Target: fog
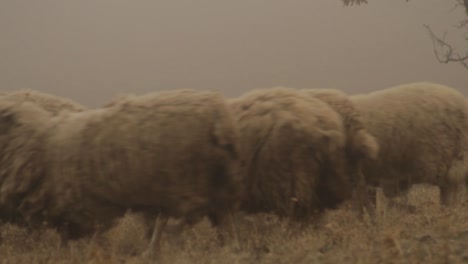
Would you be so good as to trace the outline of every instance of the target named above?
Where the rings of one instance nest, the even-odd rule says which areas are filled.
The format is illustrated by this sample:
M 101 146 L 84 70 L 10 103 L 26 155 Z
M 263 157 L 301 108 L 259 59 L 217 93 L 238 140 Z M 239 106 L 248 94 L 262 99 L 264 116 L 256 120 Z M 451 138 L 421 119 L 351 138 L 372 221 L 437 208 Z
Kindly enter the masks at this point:
M 91 107 L 98 107 L 116 94 L 125 93 L 141 94 L 152 91 L 186 88 L 220 90 L 228 97 L 237 96 L 251 89 L 284 86 L 296 88 L 338 88 L 350 93 L 355 93 L 381 89 L 394 85 L 416 81 L 431 81 L 451 86 L 468 95 L 468 71 L 458 64 L 440 64 L 435 58 L 431 41 L 423 24 L 428 24 L 438 33 L 451 29 L 463 16 L 463 9 L 450 11 L 453 7 L 453 1 L 427 0 L 371 0 L 368 5 L 344 7 L 339 0 L 251 0 L 247 1 L 185 0 L 139 0 L 85 0 L 75 1 L 53 0 L 30 1 L 20 0 L 1 0 L 0 5 L 0 90 L 33 89 L 66 97 Z M 461 47 L 467 43 L 456 39 L 456 32 L 448 31 L 454 34 L 452 41 Z

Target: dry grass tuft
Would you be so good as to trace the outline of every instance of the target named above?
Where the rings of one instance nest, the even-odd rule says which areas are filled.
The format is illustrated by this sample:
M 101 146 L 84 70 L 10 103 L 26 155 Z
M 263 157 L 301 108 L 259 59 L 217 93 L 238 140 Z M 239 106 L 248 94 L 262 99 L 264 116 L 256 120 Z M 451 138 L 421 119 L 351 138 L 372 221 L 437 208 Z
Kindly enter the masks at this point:
M 224 249 L 216 245 L 216 232 L 206 220 L 182 234 L 183 241 L 177 241 L 164 236 L 159 263 L 187 264 L 192 263 L 354 263 L 468 263 L 468 216 L 468 205 L 466 201 L 456 208 L 440 208 L 438 200 L 438 188 L 426 186 L 415 186 L 409 194 L 409 202 L 417 209 L 410 213 L 402 211 L 397 208 L 390 208 L 374 222 L 369 219 L 361 220 L 345 205 L 341 209 L 328 212 L 319 226 L 312 226 L 302 230 L 290 230 L 287 223 L 271 215 L 246 216 L 242 215 L 235 216 L 234 227 L 239 234 L 238 241 L 231 241 Z M 85 239 L 70 243 L 69 247 L 61 248 L 59 237 L 55 231 L 46 229 L 31 233 L 14 225 L 4 224 L 0 226 L 0 249 L 1 263 L 129 263 L 133 264 L 152 263 L 140 257 L 148 242 L 144 239 L 145 228 L 137 215 L 127 214 L 117 226 L 105 234 L 102 239 Z

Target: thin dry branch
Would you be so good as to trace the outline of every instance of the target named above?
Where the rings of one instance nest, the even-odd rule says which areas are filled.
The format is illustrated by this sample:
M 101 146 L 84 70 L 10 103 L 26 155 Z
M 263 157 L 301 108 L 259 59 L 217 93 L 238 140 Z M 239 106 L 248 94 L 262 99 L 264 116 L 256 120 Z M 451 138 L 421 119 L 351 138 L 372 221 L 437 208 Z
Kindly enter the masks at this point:
M 459 4 L 460 5 L 465 7 L 465 10 L 468 15 L 468 0 L 457 0 L 457 1 Z
M 462 28 L 468 25 L 468 0 L 456 0 L 456 3 L 453 8 L 448 12 L 451 12 L 456 9 L 460 8 L 460 7 L 465 9 L 466 11 L 466 17 L 455 27 L 460 28 Z
M 458 28 L 468 27 L 468 16 L 460 22 L 459 25 L 455 26 Z
M 441 63 L 457 62 L 467 69 L 468 69 L 468 51 L 463 56 L 461 53 L 457 52 L 455 48 L 444 40 L 445 36 L 441 38 L 436 35 L 430 28 L 428 25 L 424 25 L 428 31 L 432 41 L 435 55 L 438 61 Z M 466 16 L 458 25 L 454 26 L 459 29 L 464 28 L 468 28 L 468 0 L 455 0 L 455 4 L 453 8 L 450 12 L 458 8 L 464 8 L 466 11 Z M 368 3 L 367 0 L 341 0 L 345 6 L 359 5 Z M 464 35 L 466 40 L 468 41 L 468 32 Z M 405 1 L 409 3 L 409 0 Z
M 346 6 L 358 5 L 363 4 L 368 4 L 367 0 L 341 0 L 344 4 Z M 410 0 L 406 0 L 407 3 Z M 468 0 L 464 0 L 467 1 L 468 1 Z M 457 0 L 459 1 L 461 0 Z
M 355 4 L 358 5 L 362 4 L 366 4 L 368 3 L 367 0 L 342 0 L 343 4 L 346 6 L 351 6 Z
M 437 59 L 441 63 L 458 62 L 468 70 L 468 51 L 466 54 L 462 55 L 457 52 L 455 48 L 444 40 L 446 34 L 441 38 L 436 35 L 428 25 L 423 26 L 427 29 L 433 43 L 434 53 Z
M 344 4 L 346 6 L 351 6 L 355 4 L 358 5 L 363 4 L 367 4 L 367 0 L 341 0 Z M 457 8 L 459 6 L 464 6 L 467 14 L 468 14 L 468 0 L 456 0 L 457 4 L 456 3 Z M 409 2 L 409 0 L 406 0 L 406 2 Z
M 466 9 L 467 9 L 467 14 L 468 12 L 468 8 L 467 3 L 468 5 L 468 0 L 457 0 L 454 2 L 456 2 L 454 6 L 450 11 L 452 11 L 460 7 L 462 7 Z

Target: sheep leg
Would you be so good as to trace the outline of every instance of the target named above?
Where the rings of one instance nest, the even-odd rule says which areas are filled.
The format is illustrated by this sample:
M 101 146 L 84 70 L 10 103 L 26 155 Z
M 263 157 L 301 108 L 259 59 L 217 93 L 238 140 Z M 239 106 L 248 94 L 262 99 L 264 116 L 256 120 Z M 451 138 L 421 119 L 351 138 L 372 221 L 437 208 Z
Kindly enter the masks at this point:
M 157 215 L 144 213 L 142 215 L 143 223 L 145 227 L 145 236 L 148 241 L 151 241 L 153 234 L 155 230 L 155 219 L 157 219 Z
M 385 185 L 383 188 L 383 192 L 386 197 L 391 198 L 388 202 L 388 206 L 390 207 L 399 208 L 408 212 L 414 212 L 416 211 L 416 207 L 409 204 L 409 201 L 408 192 L 411 186 L 410 182 L 406 180 L 402 180 L 396 183 Z M 397 196 L 401 196 L 403 198 L 403 202 L 398 202 L 394 200 Z
M 362 162 L 358 162 L 357 167 L 356 180 L 355 178 L 354 189 L 352 199 L 352 204 L 353 210 L 357 211 L 358 217 L 362 220 L 364 217 L 366 211 L 372 218 L 375 214 L 374 205 L 368 190 L 366 179 L 362 171 Z M 375 203 L 375 198 L 374 201 Z
M 180 221 L 178 224 L 176 224 L 167 227 L 166 233 L 170 233 L 172 235 L 179 235 L 183 231 L 185 227 L 190 226 L 192 226 L 191 222 L 185 219 L 181 220 Z
M 385 219 L 387 211 L 387 206 L 388 200 L 384 193 L 382 189 L 382 187 L 377 187 L 375 190 L 375 198 L 376 208 L 376 212 L 379 212 L 383 219 Z
M 458 200 L 460 194 L 462 190 L 461 186 L 455 183 L 448 183 L 439 186 L 440 192 L 440 204 L 443 206 L 448 206 L 446 207 L 454 206 Z
M 226 242 L 226 236 L 231 237 L 235 237 L 235 233 L 232 218 L 232 211 L 225 216 L 224 214 L 212 213 L 208 214 L 208 218 L 212 226 L 216 229 L 217 239 L 220 246 L 223 247 Z M 183 231 L 185 227 L 192 227 L 196 223 L 201 220 L 199 216 L 193 216 L 191 217 L 186 217 L 182 219 L 180 223 L 170 227 L 167 232 L 175 236 L 179 236 L 182 231 Z
M 384 186 L 386 187 L 381 187 L 377 188 L 376 193 L 376 213 L 377 211 L 381 215 L 382 219 L 385 219 L 387 212 L 389 208 L 398 208 L 404 210 L 408 212 L 414 212 L 417 208 L 413 206 L 408 204 L 407 199 L 407 192 L 402 193 L 403 197 L 407 200 L 405 201 L 407 202 L 401 203 L 394 201 L 395 197 L 396 196 L 388 196 L 385 191 L 388 186 Z
M 231 211 L 224 215 L 216 214 L 212 214 L 208 215 L 208 219 L 209 218 L 212 225 L 212 226 L 216 228 L 217 238 L 218 242 L 221 247 L 224 247 L 226 244 L 226 237 L 232 238 L 236 244 L 237 249 L 239 249 L 240 248 L 237 237 L 233 220 L 233 212 Z
M 195 224 L 196 220 L 192 219 L 186 217 L 182 219 L 176 224 L 170 225 L 166 228 L 166 233 L 170 234 L 169 238 L 171 243 L 175 243 L 179 247 L 184 247 L 184 242 L 181 238 L 181 234 L 184 230 L 187 227 L 191 227 Z
M 59 246 L 61 248 L 67 248 L 69 245 L 71 239 L 72 241 L 72 237 L 69 225 L 69 223 L 65 222 L 60 226 L 59 226 L 57 231 L 59 232 L 60 241 Z
M 220 246 L 223 247 L 225 244 L 225 236 L 223 230 L 220 230 L 225 228 L 225 224 L 224 222 L 225 220 L 219 215 L 212 213 L 214 214 L 209 214 L 208 217 L 210 221 L 212 226 L 216 229 L 217 239 Z
M 106 246 L 108 246 L 102 232 L 100 231 L 95 231 L 91 237 L 90 241 L 93 246 L 95 249 L 106 250 Z
M 161 216 L 159 220 L 157 217 L 154 223 L 154 228 L 151 239 L 147 248 L 143 254 L 143 257 L 146 258 L 154 259 L 158 254 L 160 250 L 160 244 L 163 231 L 166 226 L 168 221 L 168 217 L 164 216 Z
M 240 246 L 239 242 L 238 233 L 236 229 L 236 225 L 234 223 L 234 214 L 232 211 L 228 213 L 227 217 L 227 221 L 225 222 L 225 226 L 228 231 L 228 235 L 231 239 L 232 238 L 235 243 L 235 248 L 238 250 L 240 250 Z M 224 229 L 225 228 L 221 229 L 224 230 Z
M 369 210 L 373 213 L 371 214 L 375 216 L 376 212 L 377 200 L 377 187 L 373 186 L 369 186 L 368 188 L 366 185 L 366 194 L 369 200 L 368 201 L 368 205 L 370 208 Z
M 409 190 L 411 186 L 411 185 L 409 180 L 404 180 L 399 182 L 398 187 L 400 191 L 401 197 L 402 195 L 404 207 L 408 210 L 412 212 L 413 212 L 417 209 L 415 207 L 410 205 L 409 202 Z
M 364 210 L 366 210 L 368 214 L 372 215 L 375 213 L 372 207 L 365 177 L 362 171 L 362 162 L 361 160 L 358 164 L 358 181 L 357 192 L 359 196 L 358 199 L 360 205 L 360 209 L 361 217 L 365 216 L 364 215 Z
M 69 240 L 67 235 L 61 234 L 59 236 L 60 240 L 59 238 L 59 248 L 63 249 L 68 247 L 69 245 Z
M 360 183 L 356 188 L 353 200 L 354 200 L 353 205 L 354 203 L 354 209 L 357 210 L 360 218 L 363 219 L 364 215 L 366 211 L 371 217 L 375 215 L 375 210 L 373 206 L 373 202 L 371 197 L 373 197 L 375 203 L 375 190 L 372 194 L 369 194 L 369 191 L 365 183 Z
M 231 237 L 235 237 L 234 225 L 232 219 L 232 212 L 226 213 L 228 214 L 222 213 L 218 213 L 212 212 L 207 215 L 210 222 L 212 226 L 216 229 L 217 239 L 220 246 L 223 247 L 226 242 L 226 236 Z M 182 232 L 185 227 L 191 227 L 201 220 L 201 217 L 198 215 L 189 217 L 185 217 L 180 223 L 176 225 L 171 227 L 168 231 L 172 234 L 177 236 Z

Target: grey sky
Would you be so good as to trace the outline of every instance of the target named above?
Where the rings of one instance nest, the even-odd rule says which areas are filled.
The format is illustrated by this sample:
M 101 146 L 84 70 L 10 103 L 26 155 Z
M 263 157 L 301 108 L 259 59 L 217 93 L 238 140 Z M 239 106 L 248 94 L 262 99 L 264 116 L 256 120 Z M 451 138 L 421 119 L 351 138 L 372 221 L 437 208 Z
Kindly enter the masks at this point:
M 455 87 L 468 95 L 468 71 L 457 64 L 439 64 L 434 57 L 431 42 L 422 24 L 429 24 L 439 33 L 453 25 L 462 17 L 461 9 L 448 13 L 453 5 L 453 1 L 427 0 L 374 0 L 368 5 L 344 8 L 339 0 L 243 0 L 235 1 L 201 0 L 196 1 L 182 0 L 82 0 L 78 1 L 62 0 L 1 0 L 0 5 L 0 86 L 2 90 L 33 89 L 67 97 L 92 107 L 99 106 L 116 94 L 123 93 L 140 94 L 155 90 L 186 88 L 222 90 L 227 96 L 236 96 L 251 89 L 278 86 L 287 86 L 296 88 L 315 87 L 337 88 L 352 93 L 381 89 L 393 85 L 416 81 L 432 81 Z M 462 48 L 467 42 L 457 41 Z

